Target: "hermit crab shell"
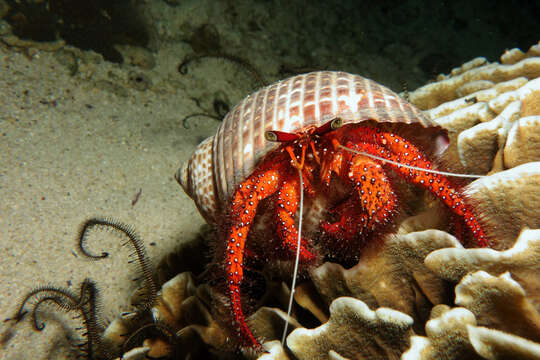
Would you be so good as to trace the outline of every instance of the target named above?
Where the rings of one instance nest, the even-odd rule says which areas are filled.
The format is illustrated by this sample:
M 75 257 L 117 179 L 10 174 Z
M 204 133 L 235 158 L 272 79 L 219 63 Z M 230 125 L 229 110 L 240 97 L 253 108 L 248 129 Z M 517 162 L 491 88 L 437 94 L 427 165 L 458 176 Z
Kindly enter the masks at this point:
M 290 132 L 299 132 L 311 125 L 319 126 L 339 117 L 345 124 L 373 121 L 392 127 L 404 127 L 406 132 L 417 138 L 422 137 L 421 142 L 430 144 L 431 149 L 436 152 L 442 151 L 448 143 L 446 133 L 420 111 L 397 94 L 371 80 L 355 75 L 343 72 L 322 71 L 295 76 L 278 82 L 264 88 L 247 97 L 238 104 L 226 115 L 214 136 L 202 141 L 190 159 L 178 170 L 175 177 L 189 196 L 193 198 L 203 216 L 209 223 L 217 224 L 235 188 L 254 171 L 260 160 L 267 154 L 277 148 L 279 144 L 267 141 L 264 132 L 271 130 Z

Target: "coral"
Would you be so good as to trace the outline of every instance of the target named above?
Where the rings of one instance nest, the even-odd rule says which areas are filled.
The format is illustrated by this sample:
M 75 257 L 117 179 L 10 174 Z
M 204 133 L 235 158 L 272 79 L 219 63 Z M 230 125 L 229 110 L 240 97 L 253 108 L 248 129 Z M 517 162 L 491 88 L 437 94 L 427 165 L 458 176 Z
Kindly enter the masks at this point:
M 528 79 L 533 79 L 540 76 L 540 60 L 536 51 L 530 51 L 526 57 L 516 63 L 510 64 L 489 63 L 485 58 L 476 58 L 466 63 L 460 67 L 452 70 L 450 76 L 440 75 L 435 83 L 429 84 L 409 93 L 409 98 L 412 103 L 424 110 L 432 109 L 442 104 L 460 97 L 460 88 L 467 86 L 471 86 L 469 83 L 479 81 L 497 83 L 521 77 L 525 77 Z M 479 87 L 485 87 L 485 84 Z
M 287 343 L 298 358 L 303 347 L 312 349 L 305 358 L 325 358 L 330 350 L 341 356 L 354 354 L 356 348 L 365 348 L 367 353 L 374 352 L 382 358 L 389 356 L 396 358 L 408 345 L 408 336 L 412 334 L 412 322 L 422 324 L 428 317 L 431 303 L 449 303 L 451 295 L 442 281 L 434 276 L 423 264 L 424 257 L 434 249 L 461 245 L 453 236 L 437 230 L 428 230 L 404 234 L 406 230 L 401 229 L 402 234 L 393 237 L 380 249 L 373 248 L 361 263 L 348 271 L 338 264 L 326 263 L 312 272 L 309 281 L 303 283 L 296 292 L 295 299 L 308 311 L 303 313 L 298 308 L 290 322 L 289 329 L 294 333 L 303 335 Z M 230 333 L 229 326 L 219 319 L 226 318 L 227 306 L 224 298 L 206 284 L 197 285 L 191 273 L 181 273 L 163 285 L 152 311 L 151 323 L 164 324 L 178 334 L 173 346 L 184 354 L 201 354 L 201 348 L 206 348 L 205 357 L 218 358 L 219 351 L 233 353 L 234 347 L 226 341 Z M 282 347 L 271 340 L 280 339 L 286 314 L 282 310 L 262 306 L 247 321 L 259 336 L 269 340 L 264 346 L 277 354 L 275 358 L 284 358 Z M 123 315 L 114 321 L 104 335 L 106 339 L 127 351 L 125 334 L 131 334 L 144 327 L 147 320 L 142 321 L 131 315 Z M 366 327 L 372 331 L 356 331 L 357 335 L 348 346 L 336 346 L 345 333 L 336 336 L 334 328 L 343 321 L 348 322 L 351 328 Z M 313 341 L 313 330 L 305 330 L 305 326 L 322 323 L 323 331 L 333 338 L 325 348 L 317 348 L 309 344 Z M 276 304 L 276 298 L 286 297 L 288 290 L 278 295 L 285 285 L 274 284 L 269 280 L 267 284 L 267 293 L 272 293 L 272 297 L 263 296 L 263 304 Z M 404 331 L 387 344 L 380 347 L 389 331 Z M 377 328 L 379 321 L 389 328 L 385 332 Z M 416 228 L 422 228 L 422 220 L 416 219 Z M 377 333 L 381 340 L 375 343 L 372 338 Z M 321 321 L 317 322 L 306 313 L 311 313 Z M 373 273 L 372 268 L 378 268 L 381 272 Z M 146 341 L 146 345 L 152 352 L 152 346 Z M 281 308 L 285 308 L 285 301 L 281 301 Z M 244 356 L 252 357 L 247 351 Z M 138 346 L 144 346 L 141 339 Z M 402 345 L 395 349 L 397 342 Z
M 122 352 L 146 348 L 150 357 L 159 352 L 164 357 L 163 353 L 171 358 L 183 358 L 189 356 L 197 358 L 219 359 L 233 355 L 236 347 L 230 340 L 229 326 L 223 319 L 228 319 L 226 299 L 206 283 L 200 284 L 190 272 L 182 272 L 163 285 L 154 306 L 146 316 L 134 313 L 125 313 L 114 320 L 105 331 L 104 339 Z M 284 321 L 287 316 L 281 309 L 262 306 L 248 320 L 257 333 L 267 339 L 281 339 Z M 263 303 L 274 303 L 275 299 L 268 293 L 275 292 L 276 284 L 269 284 L 267 296 L 263 296 Z M 289 318 L 291 331 L 302 326 L 295 318 Z M 245 350 L 245 357 L 253 357 L 249 350 Z M 284 293 L 284 299 L 289 295 Z
M 379 308 L 375 311 L 370 310 L 364 302 L 350 297 L 341 297 L 332 302 L 330 309 L 330 319 L 323 325 L 315 329 L 298 329 L 292 332 L 287 339 L 287 345 L 298 359 L 328 359 L 328 354 L 332 349 L 341 356 L 359 358 L 368 357 L 372 359 L 398 359 L 402 351 L 408 347 L 408 339 L 411 334 L 412 318 L 398 311 L 387 308 Z
M 456 239 L 442 231 L 426 230 L 392 236 L 382 248 L 367 255 L 354 267 L 348 270 L 337 264 L 326 263 L 312 271 L 308 280 L 297 289 L 295 299 L 299 305 L 312 314 L 311 318 L 297 309 L 286 344 L 298 359 L 353 358 L 399 358 L 403 352 L 403 359 L 479 359 L 481 355 L 492 359 L 498 356 L 534 358 L 540 336 L 540 317 L 533 297 L 538 294 L 538 255 L 536 250 L 539 230 L 524 230 L 513 249 L 499 252 L 489 249 L 464 249 Z M 169 348 L 178 351 L 175 355 L 211 358 L 229 358 L 235 349 L 227 340 L 230 333 L 229 327 L 222 320 L 227 309 L 224 297 L 205 284 L 198 285 L 190 273 L 181 273 L 164 285 L 153 309 L 150 325 L 162 324 L 178 335 L 167 339 Z M 268 340 L 263 345 L 267 352 L 260 359 L 289 359 L 279 341 L 286 313 L 276 308 L 262 307 L 248 319 L 255 332 Z M 128 314 L 112 322 L 104 337 L 128 351 L 125 335 L 146 327 L 138 320 L 134 326 Z M 156 335 L 148 333 L 138 341 L 138 351 L 156 351 L 164 345 L 156 341 Z M 399 232 L 405 232 L 407 228 L 423 228 L 425 213 L 406 220 Z M 452 308 L 454 295 L 451 284 L 457 282 L 454 304 L 460 307 Z M 319 319 L 320 327 L 312 328 L 314 318 Z M 253 358 L 253 353 L 244 352 L 244 357 Z
M 498 251 L 491 249 L 476 249 L 448 248 L 435 251 L 429 254 L 425 260 L 425 265 L 440 277 L 449 281 L 457 282 L 467 274 L 481 269 L 495 276 L 509 272 L 525 290 L 538 309 L 540 304 L 540 280 L 538 276 L 540 269 L 540 230 L 524 230 L 520 235 L 512 248 L 504 251 Z
M 265 343 L 265 349 L 268 353 L 263 355 L 259 357 L 259 360 L 290 360 L 280 342 L 276 340 L 272 341 L 270 341 Z
M 470 310 L 475 316 L 479 325 L 485 326 L 517 335 L 540 343 L 540 315 L 526 296 L 525 292 L 518 282 L 514 281 L 508 271 L 497 277 L 491 275 L 484 271 L 478 271 L 467 275 L 462 279 L 456 288 L 456 296 L 455 303 Z
M 527 162 L 540 160 L 540 153 L 537 140 L 534 135 L 526 136 L 521 135 L 521 141 L 516 145 L 516 137 L 528 130 L 534 131 L 537 127 L 538 119 L 532 116 L 540 115 L 539 107 L 540 81 L 540 68 L 539 45 L 534 45 L 525 54 L 518 49 L 508 50 L 501 58 L 501 63 L 488 63 L 485 58 L 477 58 L 453 70 L 450 75 L 440 75 L 437 82 L 426 85 L 408 94 L 410 101 L 425 111 L 426 115 L 440 125 L 449 130 L 452 145 L 445 155 L 445 162 L 468 171 L 484 174 L 510 168 Z M 524 149 L 524 157 L 519 156 Z
M 467 327 L 470 325 L 476 325 L 474 315 L 468 310 L 461 308 L 456 308 L 450 309 L 448 306 L 440 305 L 432 309 L 432 319 L 426 323 L 426 333 L 427 337 L 413 336 L 411 339 L 411 347 L 403 355 L 402 360 L 423 359 L 478 359 L 479 357 L 474 355 L 474 351 L 472 346 L 467 339 Z
M 142 347 L 138 348 L 135 348 L 123 354 L 122 357 L 123 360 L 139 360 L 148 359 L 147 355 L 150 349 L 146 347 Z
M 318 295 L 327 306 L 338 297 L 349 296 L 362 300 L 371 308 L 386 307 L 398 310 L 412 317 L 416 323 L 421 323 L 426 320 L 429 315 L 429 304 L 447 303 L 452 295 L 447 292 L 443 284 L 423 263 L 425 257 L 435 249 L 461 247 L 458 241 L 452 236 L 444 232 L 436 230 L 426 230 L 417 232 L 389 237 L 382 248 L 377 248 L 365 254 L 357 265 L 347 271 L 340 264 L 326 263 L 310 272 L 310 276 Z
M 216 359 L 216 349 L 232 351 L 227 339 L 227 334 L 211 314 L 210 303 L 216 308 L 219 301 L 208 285 L 196 286 L 192 273 L 185 272 L 179 274 L 165 283 L 162 287 L 155 305 L 150 311 L 150 318 L 144 318 L 130 314 L 125 314 L 114 320 L 105 332 L 104 338 L 124 352 L 137 348 L 146 347 L 149 354 L 163 351 L 163 343 L 155 340 L 162 337 L 168 344 L 168 356 L 174 355 L 183 358 L 189 354 L 193 356 L 203 355 Z M 136 333 L 139 341 L 129 341 Z M 154 332 L 144 330 L 158 330 L 159 336 Z M 168 332 L 175 335 L 164 336 Z M 204 349 L 209 345 L 210 349 Z
M 469 326 L 468 329 L 470 341 L 476 352 L 484 358 L 489 359 L 540 359 L 540 346 L 536 343 L 503 332 L 482 327 L 477 327 Z
M 521 118 L 513 124 L 508 133 L 506 141 L 503 150 L 503 164 L 505 168 L 512 168 L 525 163 L 536 161 L 540 158 L 540 116 L 526 116 Z M 540 93 L 531 93 L 536 97 L 540 98 Z
M 538 215 L 538 207 L 540 203 L 540 195 L 538 191 L 540 184 L 540 161 L 527 163 L 477 180 L 469 185 L 467 189 L 468 194 L 483 216 L 484 221 L 497 241 L 494 248 L 510 248 L 524 227 L 535 229 L 540 228 L 540 219 Z
M 411 347 L 403 355 L 402 360 L 417 359 L 478 359 L 482 358 L 495 359 L 509 358 L 536 359 L 540 356 L 540 346 L 537 342 L 540 335 L 540 315 L 525 298 L 525 293 L 518 283 L 512 280 L 508 272 L 495 278 L 482 270 L 466 276 L 456 288 L 456 304 L 464 307 L 450 308 L 445 305 L 439 305 L 433 308 L 432 317 L 426 324 L 426 337 L 416 336 L 411 337 Z

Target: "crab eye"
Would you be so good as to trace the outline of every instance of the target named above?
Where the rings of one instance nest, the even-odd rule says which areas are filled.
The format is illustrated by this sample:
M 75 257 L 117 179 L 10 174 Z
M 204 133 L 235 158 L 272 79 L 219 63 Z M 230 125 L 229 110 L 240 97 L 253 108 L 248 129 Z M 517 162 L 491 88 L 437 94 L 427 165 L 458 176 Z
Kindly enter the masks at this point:
M 276 133 L 272 131 L 266 131 L 265 134 L 265 138 L 267 141 L 276 142 L 278 141 L 278 137 Z
M 341 118 L 337 118 L 333 120 L 330 125 L 332 130 L 335 130 L 339 128 L 343 125 L 343 120 Z

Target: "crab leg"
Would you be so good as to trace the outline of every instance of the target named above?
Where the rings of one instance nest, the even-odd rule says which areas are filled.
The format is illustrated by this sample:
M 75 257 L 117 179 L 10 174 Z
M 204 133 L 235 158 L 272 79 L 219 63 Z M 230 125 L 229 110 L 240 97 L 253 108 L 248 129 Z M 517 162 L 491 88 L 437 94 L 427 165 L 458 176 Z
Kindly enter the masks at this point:
M 456 215 L 462 217 L 466 226 L 470 229 L 477 244 L 482 247 L 487 246 L 487 240 L 484 232 L 477 219 L 466 202 L 464 198 L 448 178 L 439 174 L 412 169 L 389 163 L 395 172 L 404 178 L 409 182 L 416 184 L 428 190 L 436 196 Z M 360 141 L 355 141 L 349 142 L 346 146 L 352 148 L 385 158 L 401 164 L 409 165 L 425 169 L 433 169 L 433 163 L 431 163 L 420 149 L 410 142 L 395 134 L 367 127 L 361 127 L 354 130 L 354 136 L 358 137 Z
M 297 174 L 291 174 L 278 192 L 278 197 L 276 203 L 276 208 L 277 228 L 279 236 L 282 241 L 284 246 L 293 254 L 295 254 L 297 249 L 298 231 L 295 227 L 295 215 L 297 211 L 299 203 L 299 180 Z M 300 246 L 300 262 L 309 262 L 315 260 L 315 255 L 308 250 L 304 246 Z
M 269 168 L 264 168 L 254 173 L 238 187 L 233 196 L 232 209 L 232 216 L 227 241 L 225 265 L 228 282 L 228 288 L 233 318 L 233 323 L 245 345 L 250 345 L 260 349 L 261 346 L 247 325 L 241 304 L 240 288 L 243 278 L 243 261 L 247 236 L 251 225 L 256 213 L 259 202 L 272 195 L 280 189 L 276 214 L 281 220 L 278 225 L 278 231 L 287 248 L 296 253 L 297 231 L 294 227 L 294 217 L 298 203 L 298 181 L 288 180 L 289 176 L 283 176 L 284 171 L 279 171 L 280 162 L 276 162 Z M 307 261 L 315 258 L 313 254 L 306 249 L 302 247 L 300 252 L 303 259 Z
M 228 282 L 229 297 L 230 299 L 233 318 L 233 326 L 237 327 L 238 335 L 247 346 L 248 344 L 260 349 L 261 345 L 256 339 L 248 327 L 245 318 L 242 308 L 240 294 L 240 286 L 243 279 L 243 260 L 247 235 L 256 212 L 258 204 L 260 201 L 276 192 L 280 184 L 280 175 L 278 169 L 269 169 L 262 171 L 256 172 L 241 184 L 238 187 L 233 197 L 232 208 L 232 221 L 228 235 L 226 252 L 226 271 Z
M 350 166 L 346 174 L 342 171 L 342 176 L 346 175 L 349 181 L 353 183 L 359 196 L 357 197 L 351 197 L 345 203 L 341 205 L 337 211 L 341 216 L 340 221 L 331 224 L 326 222 L 322 224 L 323 229 L 332 236 L 345 240 L 350 240 L 367 230 L 368 231 L 375 230 L 379 225 L 383 225 L 387 223 L 395 212 L 397 205 L 396 197 L 394 193 L 391 185 L 382 168 L 379 164 L 372 160 L 360 155 L 355 155 L 350 163 Z M 359 198 L 362 210 L 358 215 L 358 198 Z

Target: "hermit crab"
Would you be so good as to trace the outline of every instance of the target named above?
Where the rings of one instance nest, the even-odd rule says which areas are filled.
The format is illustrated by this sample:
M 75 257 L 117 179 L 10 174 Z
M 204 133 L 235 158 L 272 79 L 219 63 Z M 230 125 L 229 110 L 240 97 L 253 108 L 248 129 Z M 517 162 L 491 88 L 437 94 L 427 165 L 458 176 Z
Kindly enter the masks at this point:
M 259 90 L 236 105 L 224 119 L 216 134 L 200 144 L 191 158 L 176 174 L 176 179 L 193 199 L 204 218 L 219 229 L 218 261 L 223 265 L 233 326 L 242 344 L 260 349 L 260 343 L 247 324 L 242 305 L 241 286 L 244 279 L 245 259 L 258 256 L 267 259 L 292 259 L 298 251 L 300 264 L 309 265 L 319 261 L 321 247 L 338 258 L 360 250 L 362 244 L 387 232 L 400 208 L 400 182 L 413 184 L 430 192 L 447 207 L 462 231 L 466 229 L 475 246 L 487 246 L 486 235 L 472 208 L 448 174 L 440 170 L 436 160 L 449 143 L 446 132 L 396 93 L 366 78 L 342 72 L 321 71 L 295 76 Z M 262 242 L 272 245 L 256 247 Z

